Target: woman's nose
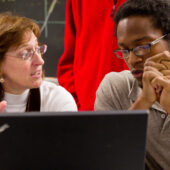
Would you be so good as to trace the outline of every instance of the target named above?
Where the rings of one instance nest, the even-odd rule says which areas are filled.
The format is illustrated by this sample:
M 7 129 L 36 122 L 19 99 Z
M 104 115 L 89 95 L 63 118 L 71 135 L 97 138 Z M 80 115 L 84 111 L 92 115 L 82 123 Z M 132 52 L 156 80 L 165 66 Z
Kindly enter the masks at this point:
M 42 58 L 42 54 L 41 54 L 37 52 L 35 52 L 34 55 L 34 63 L 38 65 L 43 65 L 44 63 L 44 59 Z

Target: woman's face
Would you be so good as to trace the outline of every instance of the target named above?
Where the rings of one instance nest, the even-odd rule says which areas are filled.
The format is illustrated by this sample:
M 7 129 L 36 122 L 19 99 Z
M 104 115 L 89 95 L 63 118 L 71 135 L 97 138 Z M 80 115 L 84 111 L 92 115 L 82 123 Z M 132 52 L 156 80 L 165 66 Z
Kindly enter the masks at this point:
M 32 31 L 27 31 L 23 36 L 23 42 L 17 49 L 11 47 L 5 55 L 5 58 L 1 65 L 1 68 L 2 76 L 4 80 L 3 86 L 5 91 L 6 92 L 14 94 L 19 94 L 23 93 L 26 89 L 37 88 L 41 85 L 42 81 L 42 67 L 44 63 L 44 61 L 42 58 L 41 54 L 36 51 L 35 53 L 35 49 L 36 50 L 38 46 L 38 42 L 37 38 Z M 29 60 L 25 60 L 22 58 L 23 54 L 28 54 L 26 53 L 31 51 L 34 51 L 32 58 Z

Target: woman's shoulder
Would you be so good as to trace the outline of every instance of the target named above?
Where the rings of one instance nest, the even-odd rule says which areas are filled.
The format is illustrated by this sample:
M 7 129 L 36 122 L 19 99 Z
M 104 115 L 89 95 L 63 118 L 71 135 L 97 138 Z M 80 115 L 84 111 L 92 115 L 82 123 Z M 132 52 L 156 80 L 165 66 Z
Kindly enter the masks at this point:
M 40 87 L 41 88 L 45 90 L 57 90 L 55 91 L 65 90 L 65 89 L 56 83 L 44 80 L 43 81 Z
M 41 98 L 43 105 L 53 106 L 55 108 L 60 111 L 65 110 L 76 110 L 76 104 L 73 97 L 72 96 L 66 89 L 59 85 L 52 82 L 44 81 L 43 80 L 41 87 L 40 85 Z
M 67 96 L 71 96 L 71 94 L 63 87 L 59 85 L 52 82 L 44 81 L 43 81 L 41 86 L 40 87 L 41 91 L 47 95 L 54 95 L 55 97 L 59 97 L 64 96 L 62 97 Z

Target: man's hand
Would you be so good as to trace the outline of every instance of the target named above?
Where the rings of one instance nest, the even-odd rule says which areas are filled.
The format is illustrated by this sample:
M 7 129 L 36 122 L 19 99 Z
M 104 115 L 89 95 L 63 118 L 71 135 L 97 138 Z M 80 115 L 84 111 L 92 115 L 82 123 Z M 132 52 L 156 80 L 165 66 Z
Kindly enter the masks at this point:
M 149 58 L 145 61 L 144 67 L 149 66 L 153 67 L 159 71 L 164 75 L 170 75 L 170 53 L 167 51 L 165 51 L 161 53 Z
M 168 51 L 165 51 L 149 58 L 145 61 L 144 67 L 143 80 L 142 78 L 143 84 L 143 90 L 142 94 L 146 100 L 147 101 L 151 103 L 153 103 L 157 100 L 158 100 L 159 95 L 162 88 L 160 85 L 156 85 L 153 87 L 151 83 L 153 79 L 154 79 L 157 77 L 161 77 L 170 75 L 170 55 Z
M 1 101 L 0 104 L 0 112 L 4 112 L 5 109 L 7 105 L 7 102 L 5 101 Z
M 151 85 L 154 89 L 157 97 L 156 98 L 158 99 L 156 99 L 160 104 L 164 110 L 165 110 L 170 114 L 170 77 L 170 53 L 167 51 L 164 52 L 157 55 L 147 59 L 145 63 L 145 67 L 143 68 L 147 69 L 150 68 L 155 74 L 159 72 L 159 74 L 151 79 Z
M 153 87 L 151 83 L 153 79 L 157 78 L 155 77 L 160 77 L 164 75 L 155 68 L 150 66 L 145 66 L 144 69 L 143 77 L 142 82 L 143 83 L 142 96 L 145 101 L 151 104 L 150 106 L 156 101 L 158 96 L 157 93 L 158 88 L 157 86 L 155 87 L 156 86 Z
M 170 76 L 159 76 L 161 77 L 156 77 L 156 78 L 151 81 L 153 82 L 151 82 L 153 87 L 161 87 L 161 89 L 159 93 L 159 102 L 163 109 L 167 111 L 170 115 Z
M 131 110 L 142 109 L 149 109 L 152 105 L 157 99 L 157 95 L 154 88 L 151 83 L 151 81 L 155 78 L 159 76 L 162 76 L 162 73 L 161 73 L 154 68 L 155 67 L 146 66 L 144 69 L 144 71 L 142 81 L 143 86 L 142 93 L 135 102 L 129 109 Z
M 141 96 L 140 96 L 130 109 L 149 109 L 155 101 L 157 101 L 161 102 L 162 107 L 165 108 L 163 105 L 165 101 L 164 100 L 164 95 L 161 97 L 161 95 L 168 91 L 167 90 L 167 88 L 165 91 L 165 85 L 164 83 L 164 87 L 162 83 L 159 82 L 163 79 L 164 76 L 169 76 L 170 78 L 170 54 L 168 51 L 164 51 L 164 52 L 158 54 L 152 57 L 148 58 L 145 62 L 144 67 L 144 71 L 142 81 L 143 87 Z M 158 80 L 155 78 L 159 78 Z M 166 84 L 168 83 L 166 80 Z M 161 100 L 160 101 L 160 96 L 161 98 Z M 170 91 L 168 92 L 169 94 L 170 92 Z

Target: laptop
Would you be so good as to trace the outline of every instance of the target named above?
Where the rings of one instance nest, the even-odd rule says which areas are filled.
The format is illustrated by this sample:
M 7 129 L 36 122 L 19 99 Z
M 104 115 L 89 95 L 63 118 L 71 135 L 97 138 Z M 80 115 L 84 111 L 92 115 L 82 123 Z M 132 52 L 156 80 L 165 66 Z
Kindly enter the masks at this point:
M 0 114 L 0 170 L 144 170 L 144 163 L 147 125 L 148 111 L 144 110 L 136 111 L 91 112 L 49 112 L 11 113 L 4 113 Z

